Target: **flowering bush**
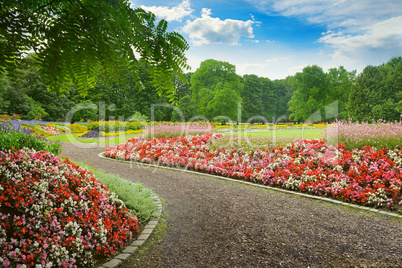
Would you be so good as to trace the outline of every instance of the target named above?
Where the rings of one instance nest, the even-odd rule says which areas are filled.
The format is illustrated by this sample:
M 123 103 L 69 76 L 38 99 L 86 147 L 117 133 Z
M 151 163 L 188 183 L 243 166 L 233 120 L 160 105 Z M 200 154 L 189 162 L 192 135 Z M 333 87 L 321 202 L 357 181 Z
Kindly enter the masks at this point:
M 401 188 L 402 184 L 402 150 L 389 150 L 385 148 L 377 151 L 368 146 L 350 151 L 346 149 L 344 145 L 330 146 L 323 140 L 297 140 L 284 146 L 269 149 L 248 151 L 229 146 L 225 148 L 214 148 L 210 142 L 222 134 L 207 134 L 203 136 L 148 139 L 135 138 L 112 148 L 107 149 L 105 156 L 113 158 L 150 163 L 155 162 L 161 165 L 182 167 L 193 170 L 255 182 L 302 192 L 336 198 L 345 202 L 351 202 L 378 207 L 387 207 L 391 209 L 398 209 L 402 204 Z
M 136 217 L 132 217 L 122 201 L 114 194 L 109 192 L 106 187 L 98 182 L 91 173 L 71 163 L 68 159 L 63 161 L 48 152 L 29 150 L 9 152 L 0 152 L 0 263 L 4 266 L 23 267 L 92 267 L 99 261 L 111 256 L 128 241 L 137 235 L 138 229 Z
M 49 141 L 44 137 L 39 135 L 35 132 L 29 128 L 23 127 L 19 124 L 12 122 L 2 122 L 0 125 L 0 151 L 15 149 L 31 148 L 31 149 L 48 151 L 58 155 L 61 152 L 62 148 L 61 144 L 58 142 L 53 142 Z
M 87 125 L 83 124 L 70 124 L 66 125 L 70 128 L 71 133 L 81 133 L 86 132 L 88 128 Z
M 211 125 L 195 122 L 193 123 L 184 124 L 176 123 L 170 123 L 162 124 L 151 126 L 146 127 L 144 130 L 143 137 L 147 138 L 162 137 L 176 137 L 186 135 L 200 135 L 208 133 L 215 132 Z
M 59 133 L 58 129 L 56 127 L 48 125 L 44 126 L 40 125 L 38 125 L 38 128 L 42 129 L 42 130 L 51 135 L 58 135 Z

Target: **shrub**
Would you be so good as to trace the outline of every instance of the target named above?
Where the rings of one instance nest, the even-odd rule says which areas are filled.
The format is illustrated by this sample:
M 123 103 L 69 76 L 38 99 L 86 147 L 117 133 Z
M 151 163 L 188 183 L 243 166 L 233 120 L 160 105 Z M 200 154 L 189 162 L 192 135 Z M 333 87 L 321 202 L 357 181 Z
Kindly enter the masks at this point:
M 132 217 L 122 201 L 94 178 L 93 174 L 67 160 L 62 160 L 47 152 L 37 152 L 33 150 L 22 150 L 8 153 L 0 151 L 0 258 L 3 266 L 19 267 L 23 265 L 30 267 L 93 267 L 97 262 L 114 255 L 117 250 L 138 234 L 137 218 Z
M 126 130 L 138 130 L 146 127 L 146 123 L 144 122 L 130 122 L 126 123 L 126 127 L 125 125 Z
M 30 129 L 9 123 L 10 122 L 4 122 L 0 124 L 0 151 L 13 150 L 20 150 L 24 148 L 28 148 L 37 150 L 48 151 L 55 154 L 60 154 L 62 149 L 61 143 L 57 142 L 53 142 L 48 140 L 44 137 L 38 135 Z
M 128 120 L 131 122 L 149 122 L 149 117 L 143 114 L 142 114 L 138 111 L 136 111 L 133 116 L 131 116 Z

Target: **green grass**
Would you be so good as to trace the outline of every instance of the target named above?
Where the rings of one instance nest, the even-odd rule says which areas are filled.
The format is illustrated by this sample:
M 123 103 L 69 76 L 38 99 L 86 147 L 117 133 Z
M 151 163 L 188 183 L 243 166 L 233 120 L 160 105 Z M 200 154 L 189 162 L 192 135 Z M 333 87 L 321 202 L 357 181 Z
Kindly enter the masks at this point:
M 68 142 L 89 143 L 94 143 L 109 144 L 107 143 L 114 144 L 119 144 L 124 142 L 132 138 L 137 137 L 141 135 L 141 133 L 137 133 L 139 134 L 132 134 L 117 136 L 110 137 L 88 138 L 82 138 L 78 137 L 78 134 L 71 134 L 52 136 L 47 137 L 48 140 L 58 140 L 61 142 Z
M 145 187 L 139 183 L 134 183 L 117 175 L 103 172 L 94 168 L 86 163 L 82 162 L 77 162 L 76 164 L 86 168 L 93 173 L 95 178 L 100 182 L 104 184 L 110 191 L 116 193 L 118 196 L 125 204 L 132 214 L 136 215 L 139 223 L 145 222 L 156 216 L 157 207 L 153 200 L 151 196 L 151 190 Z

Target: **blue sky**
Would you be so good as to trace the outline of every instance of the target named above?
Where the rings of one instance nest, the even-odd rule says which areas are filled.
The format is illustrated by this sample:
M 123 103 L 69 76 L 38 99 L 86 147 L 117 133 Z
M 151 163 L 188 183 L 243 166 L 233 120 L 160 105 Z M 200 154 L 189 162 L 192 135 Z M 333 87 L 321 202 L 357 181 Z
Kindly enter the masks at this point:
M 242 0 L 174 0 L 170 1 L 150 0 L 130 0 L 133 7 L 141 7 L 156 14 L 158 19 L 166 19 L 169 23 L 169 31 L 177 31 L 189 42 L 190 48 L 186 54 L 192 72 L 196 71 L 202 61 L 209 59 L 225 61 L 235 65 L 238 75 L 252 74 L 273 79 L 281 79 L 301 71 L 306 66 L 315 64 L 326 70 L 343 65 L 348 71 L 357 70 L 358 74 L 366 65 L 379 65 L 396 56 L 402 56 L 402 0 Z

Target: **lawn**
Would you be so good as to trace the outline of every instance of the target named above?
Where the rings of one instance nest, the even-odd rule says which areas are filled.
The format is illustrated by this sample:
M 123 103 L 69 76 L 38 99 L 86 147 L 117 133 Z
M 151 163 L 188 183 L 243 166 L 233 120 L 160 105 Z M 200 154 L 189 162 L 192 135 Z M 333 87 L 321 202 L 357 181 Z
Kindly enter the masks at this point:
M 48 136 L 47 138 L 48 140 L 64 142 L 68 142 L 89 143 L 110 144 L 117 144 L 122 143 L 132 138 L 137 137 L 141 135 L 141 133 L 137 133 L 139 134 L 130 134 L 118 136 L 108 137 L 86 138 L 81 138 L 77 136 L 80 134 L 68 134 L 62 135 Z

